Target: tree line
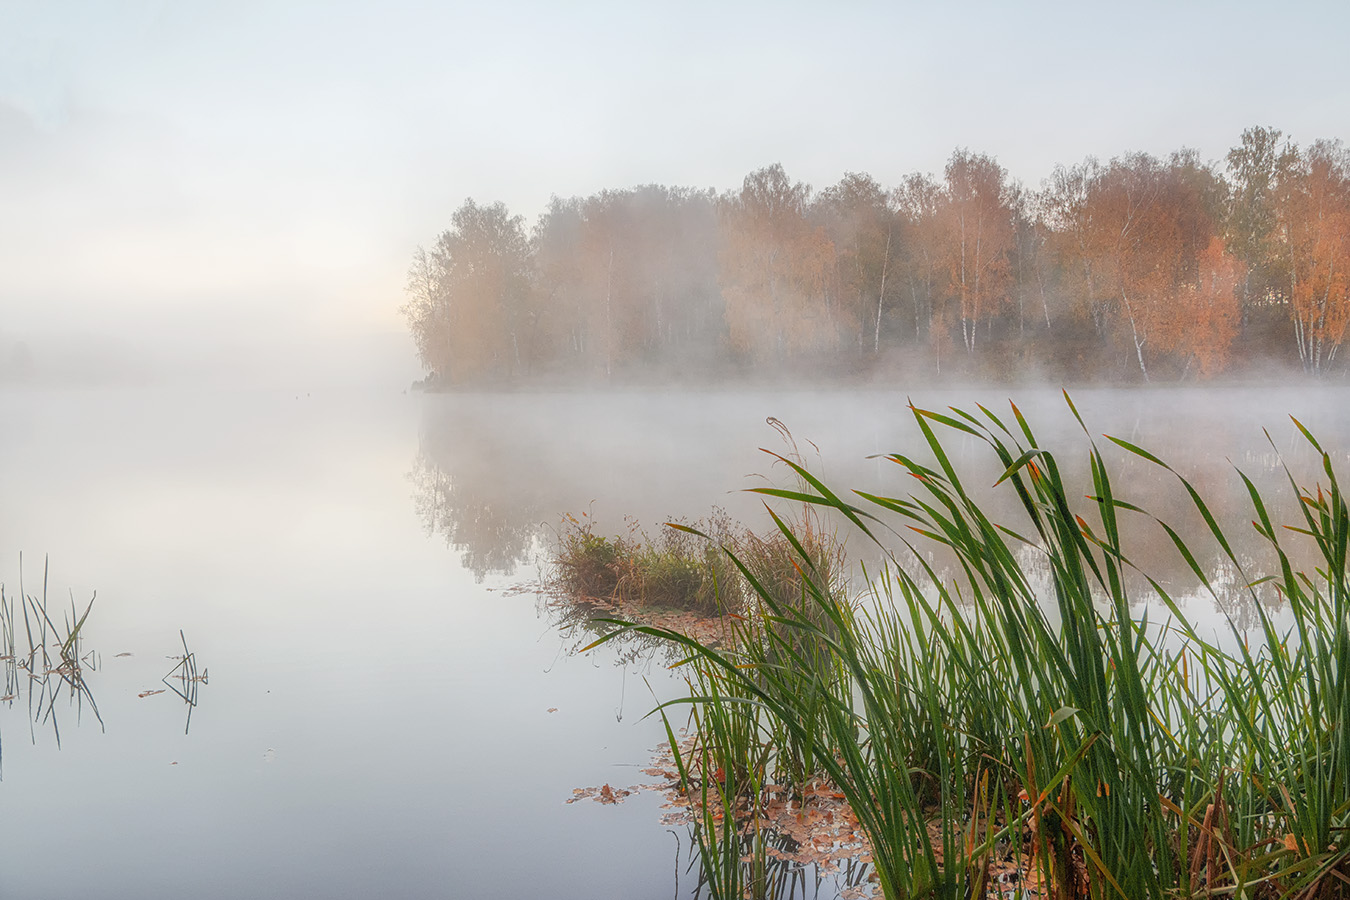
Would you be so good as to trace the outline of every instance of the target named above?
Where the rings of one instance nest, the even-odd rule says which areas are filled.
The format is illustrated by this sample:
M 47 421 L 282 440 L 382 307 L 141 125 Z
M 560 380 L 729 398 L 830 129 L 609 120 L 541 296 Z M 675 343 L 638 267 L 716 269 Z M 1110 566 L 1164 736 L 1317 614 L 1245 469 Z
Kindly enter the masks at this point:
M 713 376 L 762 371 L 854 374 L 890 370 L 937 377 L 952 373 L 1148 380 L 1205 378 L 1270 360 L 1293 364 L 1314 375 L 1332 371 L 1350 319 L 1350 155 L 1339 141 L 1320 140 L 1302 148 L 1271 127 L 1248 128 L 1220 165 L 1185 149 L 1162 158 L 1140 152 L 1056 168 L 1037 190 L 1020 185 L 993 157 L 958 148 L 940 177 L 917 173 L 888 189 L 867 174 L 851 173 L 819 192 L 773 165 L 748 174 L 739 190 L 723 192 L 651 185 L 568 199 L 554 197 L 532 228 L 501 204 L 464 203 L 432 246 L 415 252 L 402 308 L 431 384 L 454 385 L 553 377 L 619 379 L 651 372 Z

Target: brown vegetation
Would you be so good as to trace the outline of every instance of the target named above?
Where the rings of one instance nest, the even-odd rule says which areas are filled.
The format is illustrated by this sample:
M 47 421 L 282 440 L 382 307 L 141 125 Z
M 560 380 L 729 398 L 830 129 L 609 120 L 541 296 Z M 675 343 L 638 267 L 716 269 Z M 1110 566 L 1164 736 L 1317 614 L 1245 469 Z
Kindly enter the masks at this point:
M 831 591 L 842 595 L 845 568 L 842 542 L 822 525 L 814 511 L 806 510 L 797 524 L 796 547 L 778 529 L 762 535 L 734 522 L 724 511 L 718 509 L 694 524 L 668 523 L 654 540 L 637 523 L 629 521 L 626 535 L 611 537 L 598 532 L 589 514 L 565 516 L 551 558 L 551 587 L 569 601 L 601 602 L 609 611 L 675 611 L 710 617 L 745 614 L 748 600 L 765 591 L 778 603 L 809 612 L 798 547 L 810 554 L 817 576 Z M 749 585 L 736 561 L 756 582 Z
M 697 377 L 752 371 L 821 371 L 858 374 L 901 366 L 910 373 L 1156 379 L 1210 377 L 1256 361 L 1284 362 L 1318 375 L 1332 367 L 1350 321 L 1350 156 L 1339 142 L 1320 141 L 1301 149 L 1272 128 L 1247 130 L 1222 167 L 1183 150 L 1163 159 L 1139 152 L 1057 168 L 1038 190 L 1025 189 L 992 157 L 958 148 L 939 179 L 916 172 L 893 190 L 858 172 L 817 193 L 775 165 L 748 174 L 739 190 L 721 193 L 653 185 L 552 202 L 531 231 L 501 204 L 482 206 L 467 200 L 431 249 L 415 253 L 404 308 L 422 361 L 436 386 L 494 383 L 569 374 L 572 378 L 610 380 L 651 371 Z

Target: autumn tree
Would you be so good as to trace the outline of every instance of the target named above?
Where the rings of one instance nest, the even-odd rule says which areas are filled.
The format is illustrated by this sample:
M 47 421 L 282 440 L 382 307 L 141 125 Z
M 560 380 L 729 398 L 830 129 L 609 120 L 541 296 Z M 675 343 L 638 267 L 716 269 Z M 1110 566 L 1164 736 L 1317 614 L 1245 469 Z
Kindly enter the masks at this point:
M 649 185 L 626 190 L 607 190 L 588 198 L 554 199 L 536 227 L 534 235 L 537 291 L 548 298 L 549 331 L 559 336 L 564 355 L 588 370 L 610 377 L 625 366 L 709 358 L 721 348 L 724 327 L 721 294 L 718 285 L 718 218 L 712 193 Z
M 1176 224 L 1166 213 L 1162 200 L 1164 186 L 1160 164 L 1154 157 L 1144 154 L 1133 154 L 1112 162 L 1104 174 L 1094 199 L 1096 212 L 1108 223 L 1114 238 L 1105 246 L 1102 260 L 1118 319 L 1129 325 L 1129 334 L 1141 374 L 1145 380 L 1149 379 L 1144 351 L 1152 329 L 1154 315 L 1173 286 L 1173 265 L 1179 234 Z
M 1149 380 L 1149 357 L 1181 359 L 1183 366 L 1201 358 L 1212 367 L 1225 360 L 1234 335 L 1227 327 L 1199 331 L 1187 315 L 1203 310 L 1217 322 L 1226 306 L 1200 286 L 1207 278 L 1201 267 L 1206 258 L 1214 268 L 1215 243 L 1225 192 L 1217 174 L 1191 151 L 1180 151 L 1164 161 L 1140 152 L 1117 158 L 1104 166 L 1091 159 L 1075 167 L 1057 167 L 1037 199 L 1052 233 L 1051 243 L 1058 257 L 1062 286 L 1074 299 L 1075 306 L 1103 340 L 1124 338 L 1144 379 Z M 1199 347 L 1200 340 L 1210 341 L 1213 346 Z M 1182 305 L 1178 296 L 1195 302 Z M 1213 303 L 1195 305 L 1206 297 Z
M 1289 272 L 1289 293 L 1299 357 L 1306 371 L 1320 374 L 1334 359 L 1350 321 L 1350 156 L 1340 142 L 1318 141 L 1296 157 L 1277 203 L 1277 214 Z
M 746 175 L 741 191 L 721 198 L 722 245 L 719 278 L 725 300 L 729 339 L 733 347 L 750 360 L 779 362 L 804 352 L 833 350 L 838 342 L 827 286 L 835 265 L 835 249 L 822 227 L 813 226 L 806 217 L 811 194 L 809 185 L 791 181 L 779 164 Z
M 438 263 L 426 249 L 419 246 L 415 251 L 406 279 L 405 290 L 405 301 L 400 310 L 408 321 L 420 361 L 427 371 L 437 378 L 444 368 L 447 373 L 451 354 L 451 298 L 442 278 L 442 270 Z
M 511 216 L 503 203 L 480 207 L 470 198 L 452 215 L 452 228 L 441 235 L 432 251 L 417 250 L 409 276 L 404 314 L 408 318 L 422 361 L 438 380 L 455 383 L 518 375 L 523 369 L 522 344 L 527 340 L 530 323 L 530 254 L 521 216 Z
M 942 249 L 944 245 L 941 223 L 943 188 L 929 175 L 915 173 L 908 176 L 893 193 L 893 199 L 904 235 L 899 252 L 899 262 L 911 313 L 916 341 L 945 339 L 945 321 L 941 301 L 944 294 L 945 274 L 942 268 Z
M 626 191 L 626 204 L 631 211 L 627 244 L 632 273 L 629 280 L 644 322 L 640 330 L 644 360 L 655 362 L 704 357 L 721 342 L 723 319 L 721 293 L 717 281 L 718 218 L 713 193 L 651 184 Z
M 594 356 L 605 376 L 612 377 L 615 364 L 622 361 L 632 343 L 624 334 L 626 324 L 630 319 L 628 309 L 632 304 L 632 293 L 624 282 L 627 272 L 625 246 L 629 215 L 620 192 L 607 190 L 586 199 L 583 208 L 582 241 L 582 267 L 589 313 L 588 318 L 594 334 Z
M 946 234 L 945 257 L 951 285 L 959 310 L 962 342 L 966 350 L 972 353 L 976 350 L 978 325 L 992 318 L 1011 297 L 1011 254 L 1014 244 L 1012 190 L 1004 169 L 991 157 L 957 149 L 945 169 L 946 189 L 942 211 Z
M 1245 355 L 1264 342 L 1295 352 L 1308 372 L 1321 373 L 1334 361 L 1350 322 L 1350 155 L 1337 143 L 1323 141 L 1301 150 L 1273 128 L 1251 128 L 1227 155 L 1223 172 L 1185 149 L 1162 158 L 1140 153 L 1056 168 L 1036 193 L 1023 190 L 992 157 L 960 149 L 953 153 L 940 179 L 915 173 L 891 191 L 866 174 L 851 172 L 818 195 L 775 165 L 748 174 L 739 189 L 725 194 L 649 185 L 551 201 L 526 241 L 522 221 L 500 205 L 465 203 L 433 246 L 414 253 L 403 307 L 421 360 L 437 381 L 460 383 L 568 370 L 620 378 L 654 364 L 664 373 L 721 361 L 779 365 L 801 358 L 876 357 L 890 344 L 927 344 L 941 372 L 941 354 L 958 340 L 971 360 L 993 372 L 1030 348 L 1067 373 L 1087 368 L 1137 369 L 1141 378 L 1211 376 L 1227 367 L 1240 340 Z
M 842 316 L 858 324 L 857 345 L 875 353 L 880 351 L 883 322 L 897 292 L 896 261 L 899 251 L 898 221 L 887 192 L 869 175 L 848 172 L 839 183 L 821 192 L 814 207 L 835 249 Z
M 1280 227 L 1278 204 L 1298 157 L 1297 149 L 1283 139 L 1279 129 L 1255 127 L 1244 131 L 1239 145 L 1230 150 L 1226 158 L 1229 190 L 1224 219 L 1224 231 L 1228 246 L 1244 267 L 1241 297 L 1243 320 L 1247 321 L 1258 307 L 1273 305 L 1286 300 L 1289 275 Z
M 1210 377 L 1222 371 L 1227 366 L 1231 349 L 1240 327 L 1240 293 L 1245 277 L 1244 266 L 1227 248 L 1219 236 L 1213 235 L 1204 251 L 1197 255 L 1195 279 L 1182 280 L 1176 287 L 1170 302 L 1159 312 L 1158 342 L 1161 348 L 1185 359 L 1185 372 L 1194 366 L 1201 378 Z
M 547 341 L 547 361 L 558 359 L 574 360 L 585 356 L 589 348 L 592 334 L 582 268 L 583 203 L 579 198 L 564 199 L 554 196 L 534 227 L 531 240 L 534 258 L 536 307 L 541 311 L 540 331 Z
M 1072 167 L 1056 166 L 1038 194 L 1038 205 L 1049 232 L 1046 239 L 1047 249 L 1057 262 L 1058 280 L 1072 317 L 1089 323 L 1098 337 L 1105 335 L 1108 305 L 1099 286 L 1102 280 L 1100 265 L 1113 238 L 1111 230 L 1097 212 L 1094 202 L 1098 197 L 1103 176 L 1102 168 L 1096 159 L 1090 158 Z
M 1018 336 L 1025 337 L 1028 317 L 1043 317 L 1046 332 L 1052 328 L 1047 272 L 1051 258 L 1046 251 L 1049 231 L 1040 215 L 1037 195 L 1018 186 L 1012 192 L 1011 202 L 1013 217 L 1012 275 L 1017 309 Z
M 1103 308 L 1115 313 L 1112 320 L 1128 328 L 1128 337 L 1143 379 L 1149 380 L 1145 351 L 1162 307 L 1173 286 L 1180 233 L 1177 223 L 1166 208 L 1164 168 L 1155 157 L 1140 153 L 1113 160 L 1089 186 L 1088 213 L 1100 242 L 1095 244 L 1094 268 L 1101 276 L 1101 287 L 1105 292 Z
M 535 240 L 541 266 L 538 273 L 541 288 L 563 296 L 569 313 L 569 345 L 575 357 L 587 369 L 611 378 L 616 368 L 641 352 L 648 324 L 639 282 L 640 252 L 636 235 L 642 224 L 632 208 L 629 191 L 606 190 L 590 197 L 558 202 L 549 211 Z

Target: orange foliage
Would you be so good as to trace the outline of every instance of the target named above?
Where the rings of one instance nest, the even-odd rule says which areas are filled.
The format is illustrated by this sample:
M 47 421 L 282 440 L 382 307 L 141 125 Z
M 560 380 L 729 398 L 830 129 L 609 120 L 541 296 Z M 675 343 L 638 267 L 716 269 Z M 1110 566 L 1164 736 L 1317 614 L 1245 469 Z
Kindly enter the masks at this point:
M 1243 266 L 1225 247 L 1223 241 L 1215 235 L 1198 259 L 1198 279 L 1194 282 L 1180 285 L 1158 319 L 1157 341 L 1160 348 L 1181 355 L 1195 364 L 1201 377 L 1209 377 L 1223 370 L 1229 361 L 1231 348 L 1240 327 L 1239 288 L 1243 280 Z
M 722 195 L 653 185 L 552 202 L 530 237 L 504 206 L 464 203 L 435 245 L 414 255 L 404 307 L 420 356 L 439 384 L 473 383 L 577 369 L 619 378 L 646 365 L 785 364 L 811 357 L 930 366 L 939 374 L 958 344 L 970 354 L 957 367 L 998 374 L 1026 358 L 1075 374 L 1118 373 L 1133 366 L 1142 378 L 1211 377 L 1228 368 L 1239 333 L 1251 354 L 1292 356 L 1291 337 L 1308 372 L 1326 372 L 1350 330 L 1350 154 L 1337 142 L 1318 142 L 1302 150 L 1271 129 L 1250 129 L 1228 159 L 1228 179 L 1189 150 L 1161 158 L 1139 153 L 1057 169 L 1039 192 L 1023 191 L 991 156 L 956 150 L 939 179 L 914 173 L 892 192 L 863 173 L 851 173 L 818 195 L 775 165 L 748 174 L 739 189 Z
M 1311 146 L 1282 199 L 1280 214 L 1290 262 L 1292 307 L 1300 355 L 1307 369 L 1316 372 L 1334 357 L 1350 321 L 1350 158 L 1339 144 L 1319 143 Z
M 837 342 L 829 300 L 830 281 L 835 271 L 835 248 L 822 227 L 812 227 L 806 217 L 809 187 L 789 181 L 781 166 L 776 165 L 748 175 L 741 192 L 724 200 L 723 241 L 719 279 L 725 299 L 729 341 L 741 354 L 756 361 L 781 360 L 803 352 L 834 349 Z
M 1142 375 L 1147 379 L 1149 358 L 1161 352 L 1199 363 L 1206 375 L 1224 366 L 1237 324 L 1227 324 L 1228 306 L 1215 282 L 1229 265 L 1204 199 L 1216 176 L 1188 155 L 1178 153 L 1165 164 L 1150 155 L 1133 154 L 1100 167 L 1093 161 L 1071 170 L 1058 169 L 1048 197 L 1048 209 L 1063 238 L 1057 243 L 1074 285 L 1085 294 L 1098 330 L 1130 345 Z
M 975 351 L 978 324 L 996 313 L 1009 300 L 1011 284 L 1010 254 L 1014 243 L 1013 216 L 1005 170 L 989 156 L 957 150 L 946 167 L 947 191 L 942 211 L 946 234 L 944 259 L 959 306 L 963 343 L 968 351 Z

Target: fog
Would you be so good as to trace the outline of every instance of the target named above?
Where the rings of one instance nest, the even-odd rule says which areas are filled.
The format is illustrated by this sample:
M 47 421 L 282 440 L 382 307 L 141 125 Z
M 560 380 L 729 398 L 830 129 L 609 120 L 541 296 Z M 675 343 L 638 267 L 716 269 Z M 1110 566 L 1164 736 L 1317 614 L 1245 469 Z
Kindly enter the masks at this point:
M 1009 298 L 1001 312 L 943 317 L 917 298 L 923 242 L 912 239 L 904 282 L 890 268 L 890 225 L 846 216 L 845 173 L 870 173 L 895 220 L 918 221 L 951 159 L 1001 172 L 1003 211 L 1063 164 L 1142 151 L 1106 171 L 1123 184 L 1137 170 L 1189 174 L 1219 162 L 1250 125 L 1270 125 L 1300 144 L 1341 136 L 1350 95 L 1342 51 L 1350 10 L 1313 3 L 1020 4 L 620 3 L 0 2 L 0 597 L 52 596 L 51 623 L 97 594 L 72 663 L 39 675 L 11 648 L 0 648 L 0 870 L 6 895 L 50 896 L 55 872 L 68 897 L 475 897 L 668 897 L 700 889 L 688 833 L 662 826 L 655 794 L 614 806 L 572 802 L 574 787 L 631 784 L 667 732 L 647 711 L 683 688 L 652 647 L 608 645 L 577 655 L 593 634 L 537 591 L 564 516 L 581 516 L 609 535 L 725 510 L 753 529 L 770 525 L 755 486 L 792 482 L 761 448 L 789 450 L 769 417 L 789 428 L 804 462 L 833 487 L 905 496 L 913 482 L 876 454 L 925 453 L 908 407 L 1018 403 L 1082 486 L 1089 444 L 1058 391 L 1067 380 L 1089 429 L 1139 441 L 1192 478 L 1226 524 L 1247 529 L 1247 501 L 1230 461 L 1285 498 L 1271 503 L 1285 522 L 1297 506 L 1280 483 L 1282 459 L 1311 481 L 1319 468 L 1287 416 L 1298 415 L 1347 463 L 1345 356 L 1317 378 L 1300 365 L 1286 299 L 1266 284 L 1242 310 L 1248 339 L 1224 344 L 1234 375 L 1201 385 L 1218 353 L 1178 314 L 1149 330 L 1091 306 L 1069 282 Z M 1121 494 L 1203 538 L 1187 496 L 1155 468 L 1106 445 Z M 1145 568 L 1197 606 L 1189 571 L 1160 530 L 1140 518 L 1126 535 Z M 1235 284 L 1236 269 L 1195 238 L 1155 306 L 1173 310 L 1197 283 Z M 451 252 L 461 211 L 540 267 L 482 267 Z M 798 200 L 790 229 L 724 214 L 763 182 Z M 983 499 L 999 472 L 975 440 L 953 434 L 946 445 Z M 188 645 L 210 676 L 188 700 L 163 678 Z M 754 272 L 786 245 L 807 262 L 767 289 Z M 447 281 L 480 289 L 490 315 L 466 318 Z M 1220 607 L 1244 623 L 1252 608 L 1232 579 Z M 34 700 L 34 683 L 64 680 L 71 703 Z M 1257 572 L 1270 562 L 1250 538 L 1233 544 Z M 434 314 L 412 329 L 400 310 L 420 297 Z M 880 554 L 853 532 L 849 560 L 875 562 Z M 1017 507 L 994 495 L 990 515 L 1016 524 Z M 1218 572 L 1222 555 L 1205 545 L 1198 564 Z M 417 258 L 428 290 L 406 291 Z M 1114 270 L 1153 273 L 1149 259 Z
M 547 546 L 564 513 L 589 516 L 601 533 L 626 533 L 628 515 L 653 534 L 671 517 L 701 518 L 716 504 L 759 530 L 771 524 L 750 487 L 792 479 L 758 448 L 788 450 L 767 416 L 789 427 L 805 462 L 832 487 L 904 496 L 914 481 L 871 453 L 925 453 L 900 390 L 489 392 L 419 396 L 388 391 L 244 391 L 159 388 L 0 391 L 1 584 L 37 593 L 48 556 L 52 597 L 97 598 L 82 638 L 98 663 L 84 675 L 104 721 L 69 703 L 32 715 L 23 698 L 1 702 L 0 857 L 7 889 L 39 895 L 75 845 L 82 864 L 62 873 L 63 890 L 102 897 L 466 896 L 524 896 L 545 881 L 554 897 L 641 896 L 688 896 L 691 881 L 652 794 L 615 807 L 564 803 L 575 787 L 632 784 L 665 732 L 650 707 L 683 689 L 663 655 L 612 645 L 578 656 L 591 633 L 559 622 L 531 586 L 548 568 Z M 1073 394 L 1092 434 L 1113 433 L 1151 448 L 1193 481 L 1228 527 L 1251 575 L 1270 573 L 1275 561 L 1248 529 L 1248 501 L 1229 461 L 1267 487 L 1277 522 L 1296 514 L 1278 464 L 1284 457 L 1301 478 L 1317 478 L 1320 463 L 1285 416 L 1295 414 L 1321 437 L 1342 472 L 1347 462 L 1346 387 L 1082 389 Z M 1165 473 L 1100 440 L 1121 497 L 1146 507 L 1182 530 L 1207 569 L 1223 565 L 1183 493 Z M 1039 436 L 1059 453 L 1084 515 L 1087 439 L 1055 390 L 1013 392 Z M 1163 532 L 1137 517 L 1126 534 L 1126 550 L 1151 574 L 1176 586 L 1203 629 L 1205 603 Z M 191 711 L 161 683 L 182 629 L 210 676 Z M 978 496 L 989 494 L 999 468 L 975 439 L 943 430 L 946 447 Z M 916 390 L 913 400 L 934 408 L 980 402 L 1005 415 L 1008 389 Z M 1000 524 L 1021 524 L 1006 485 L 987 509 Z M 876 558 L 856 533 L 846 547 L 852 562 Z M 1245 592 L 1235 590 L 1225 611 L 1241 617 Z
M 554 193 L 564 197 L 651 182 L 726 189 L 754 168 L 780 160 L 793 175 L 821 187 L 860 169 L 891 185 L 909 171 L 938 171 L 955 145 L 995 154 L 1014 176 L 1036 184 L 1057 161 L 1190 145 L 1212 160 L 1248 125 L 1269 121 L 1305 142 L 1335 130 L 1326 113 L 1347 106 L 1333 41 L 1341 11 L 1293 4 L 1274 17 L 1261 5 L 1136 6 L 1127 16 L 1048 3 L 1012 11 L 990 3 L 963 12 L 862 2 L 845 10 L 783 4 L 699 5 L 644 11 L 621 4 L 381 5 L 308 3 L 189 5 L 144 0 L 105 8 L 82 3 L 5 4 L 0 20 L 0 342 L 28 341 L 36 359 L 74 354 L 104 336 L 122 366 L 170 380 L 203 368 L 257 380 L 271 372 L 289 384 L 307 370 L 342 369 L 366 336 L 402 333 L 398 312 L 411 249 L 439 232 L 464 197 L 501 202 L 533 220 Z M 1268 78 L 1270 53 L 1278 52 L 1281 79 Z M 405 372 L 390 364 L 385 377 L 401 381 Z

